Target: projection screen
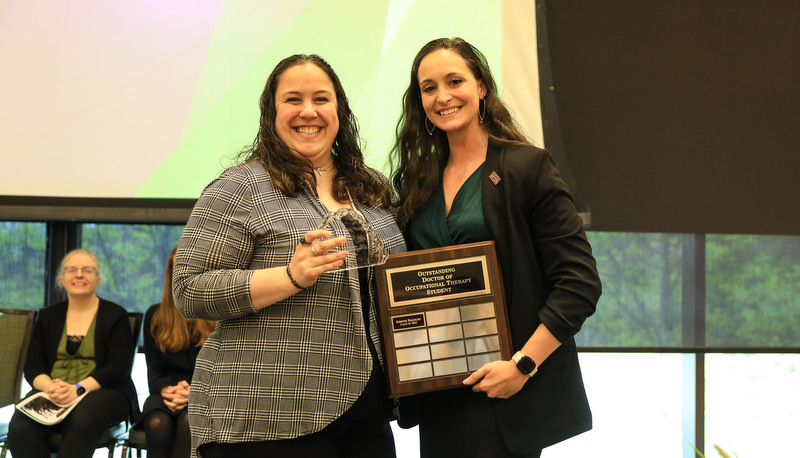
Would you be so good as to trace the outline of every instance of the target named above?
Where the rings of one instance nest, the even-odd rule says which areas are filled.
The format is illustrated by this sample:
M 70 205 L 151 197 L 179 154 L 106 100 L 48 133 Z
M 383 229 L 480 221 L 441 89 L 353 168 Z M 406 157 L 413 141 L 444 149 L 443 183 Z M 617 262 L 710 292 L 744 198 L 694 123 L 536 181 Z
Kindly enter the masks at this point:
M 195 1 L 145 0 L 135 2 L 88 0 L 79 1 L 33 0 L 0 3 L 0 61 L 3 81 L 0 90 L 0 196 L 28 196 L 106 198 L 194 199 L 255 137 L 258 119 L 258 100 L 269 72 L 280 59 L 294 53 L 316 53 L 328 60 L 340 76 L 360 124 L 368 164 L 388 173 L 387 160 L 413 55 L 432 38 L 462 36 L 486 54 L 504 97 L 533 140 L 542 146 L 534 1 L 293 0 L 231 1 L 217 0 Z

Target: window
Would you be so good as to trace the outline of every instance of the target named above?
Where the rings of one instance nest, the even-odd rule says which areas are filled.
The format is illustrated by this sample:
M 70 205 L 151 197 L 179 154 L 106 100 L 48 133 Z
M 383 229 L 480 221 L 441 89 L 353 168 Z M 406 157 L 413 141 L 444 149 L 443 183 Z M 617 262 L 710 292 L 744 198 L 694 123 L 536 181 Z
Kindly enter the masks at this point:
M 800 334 L 796 332 L 797 318 L 800 313 L 800 237 L 781 236 L 725 235 L 708 235 L 706 239 L 706 282 L 707 286 L 706 303 L 707 312 L 706 327 L 707 344 L 714 346 L 782 347 L 800 347 Z
M 793 330 L 800 312 L 800 236 L 728 235 L 589 232 L 604 288 L 596 314 L 588 319 L 577 338 L 587 391 L 594 416 L 594 430 L 547 449 L 542 456 L 550 458 L 584 455 L 626 457 L 696 457 L 691 444 L 700 444 L 705 456 L 715 456 L 714 443 L 739 456 L 778 456 L 794 448 L 792 426 L 797 424 L 800 406 L 793 395 L 800 383 L 800 338 Z M 167 255 L 179 239 L 184 226 L 171 224 L 131 224 L 61 223 L 61 227 L 78 235 L 60 238 L 72 241 L 98 254 L 105 279 L 97 294 L 141 313 L 161 299 Z M 48 288 L 53 288 L 46 279 L 49 237 L 59 239 L 52 222 L 4 222 L 0 222 L 0 299 L 2 307 L 41 309 Z M 419 456 L 416 447 L 398 447 L 400 458 Z M 137 371 L 141 384 L 146 382 L 140 357 Z M 63 253 L 51 254 L 57 264 Z M 414 430 L 401 432 L 408 438 Z
M 596 314 L 588 319 L 576 338 L 577 345 L 620 346 L 676 346 L 681 344 L 681 298 L 683 277 L 682 260 L 682 236 L 678 234 L 625 233 L 589 232 L 589 237 L 603 285 L 603 293 L 598 305 Z
M 676 354 L 584 353 L 579 355 L 587 392 L 593 414 L 593 430 L 548 448 L 542 454 L 542 458 L 569 458 L 581 456 L 613 457 L 617 458 L 664 457 L 681 457 L 686 443 L 684 425 L 686 414 L 693 411 L 693 391 L 691 383 L 687 392 L 685 381 L 694 379 L 691 369 L 695 357 Z
M 709 444 L 717 444 L 732 456 L 747 457 L 778 457 L 796 454 L 797 446 L 796 442 L 797 426 L 800 422 L 800 400 L 796 395 L 800 382 L 800 354 L 714 354 L 706 356 L 705 429 L 707 456 L 715 456 Z
M 16 222 L 0 221 L 0 278 L 0 307 L 16 309 L 39 309 L 44 305 L 46 276 L 45 260 L 46 256 L 46 223 L 30 222 Z
M 104 279 L 96 292 L 99 296 L 117 303 L 131 311 L 145 312 L 150 305 L 160 302 L 164 287 L 166 263 L 170 252 L 180 239 L 183 227 L 178 225 L 130 224 L 98 224 L 88 223 L 81 226 L 83 246 L 96 254 L 100 263 Z
M 548 457 L 571 456 L 593 452 L 618 456 L 695 456 L 692 445 L 700 443 L 706 456 L 716 456 L 714 444 L 740 456 L 776 456 L 794 447 L 788 425 L 796 424 L 800 407 L 792 395 L 800 381 L 800 339 L 793 330 L 800 312 L 800 236 L 669 234 L 592 232 L 588 233 L 597 261 L 604 288 L 595 316 L 590 317 L 577 337 L 587 390 L 595 419 L 594 431 L 548 449 Z

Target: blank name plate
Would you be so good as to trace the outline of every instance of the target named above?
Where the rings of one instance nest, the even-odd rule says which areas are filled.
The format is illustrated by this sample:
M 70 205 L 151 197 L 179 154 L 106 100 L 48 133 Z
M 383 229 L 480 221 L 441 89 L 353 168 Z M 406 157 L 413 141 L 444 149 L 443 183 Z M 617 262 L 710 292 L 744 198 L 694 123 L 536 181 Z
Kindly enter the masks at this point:
M 379 298 L 379 311 L 386 357 L 390 392 L 391 396 L 400 396 L 461 386 L 465 377 L 488 362 L 511 359 L 511 345 L 502 285 L 493 242 L 476 243 L 390 255 L 385 264 L 376 267 Z

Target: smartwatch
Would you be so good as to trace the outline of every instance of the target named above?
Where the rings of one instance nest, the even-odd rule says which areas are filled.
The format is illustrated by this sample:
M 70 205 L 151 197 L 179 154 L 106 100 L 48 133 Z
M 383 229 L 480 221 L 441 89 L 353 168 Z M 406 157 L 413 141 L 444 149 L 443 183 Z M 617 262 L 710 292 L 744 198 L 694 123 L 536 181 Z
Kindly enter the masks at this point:
M 518 351 L 513 355 L 512 359 L 515 363 L 518 370 L 524 375 L 528 377 L 532 377 L 538 370 L 536 364 L 532 358 Z
M 79 396 L 83 395 L 86 391 L 86 390 L 81 384 L 77 383 L 75 384 L 76 388 L 76 392 L 77 396 Z

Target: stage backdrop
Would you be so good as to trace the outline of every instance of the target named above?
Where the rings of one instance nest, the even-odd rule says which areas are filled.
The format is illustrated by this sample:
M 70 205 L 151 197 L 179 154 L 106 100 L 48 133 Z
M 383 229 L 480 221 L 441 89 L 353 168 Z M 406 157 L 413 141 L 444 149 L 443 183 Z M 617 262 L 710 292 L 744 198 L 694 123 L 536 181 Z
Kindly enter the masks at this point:
M 461 36 L 484 51 L 505 95 L 532 138 L 542 145 L 534 6 L 532 1 L 472 0 L 339 0 L 173 1 L 32 0 L 0 2 L 0 182 L 0 196 L 110 197 L 115 198 L 194 198 L 255 137 L 259 112 L 257 103 L 268 74 L 280 59 L 294 53 L 318 53 L 330 62 L 341 78 L 360 123 L 368 164 L 388 172 L 387 160 L 412 59 L 420 47 L 432 38 Z

